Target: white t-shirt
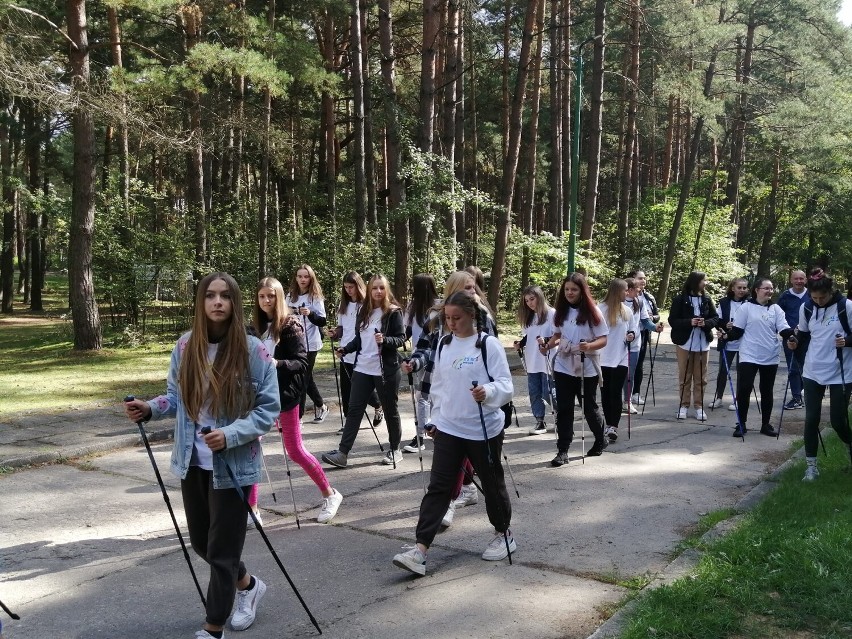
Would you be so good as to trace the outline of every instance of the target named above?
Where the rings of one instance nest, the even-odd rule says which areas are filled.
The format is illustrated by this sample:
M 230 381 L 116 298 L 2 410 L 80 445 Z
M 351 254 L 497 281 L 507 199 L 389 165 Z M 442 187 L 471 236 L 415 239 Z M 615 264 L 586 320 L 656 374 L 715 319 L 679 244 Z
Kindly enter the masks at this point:
M 325 318 L 326 314 L 324 304 L 324 300 L 316 298 L 308 294 L 299 295 L 295 302 L 291 300 L 290 296 L 288 293 L 285 298 L 285 303 L 289 306 L 291 311 L 302 321 L 305 332 L 306 343 L 308 352 L 315 352 L 321 350 L 322 346 L 322 335 L 319 327 L 314 324 L 305 316 L 300 314 L 299 310 L 303 305 L 319 316 Z
M 734 326 L 743 329 L 744 333 L 740 341 L 739 354 L 740 362 L 764 365 L 777 364 L 779 360 L 779 342 L 778 333 L 782 330 L 788 329 L 784 311 L 776 304 L 764 306 L 754 302 L 749 302 L 741 305 L 734 322 Z
M 212 452 L 204 440 L 205 435 L 199 433 L 203 427 L 207 426 L 213 429 L 217 429 L 217 423 L 210 410 L 209 397 L 200 409 L 199 416 L 196 426 L 193 449 L 190 462 L 190 466 L 197 466 L 205 470 L 212 471 L 213 469 Z M 209 343 L 207 355 L 209 364 L 212 366 L 218 351 L 218 343 Z M 207 395 L 205 386 L 205 396 Z
M 538 337 L 546 339 L 551 336 L 553 328 L 553 318 L 555 314 L 555 309 L 550 308 L 547 313 L 545 320 L 542 324 L 535 324 L 536 316 L 533 317 L 533 323 L 526 327 L 522 327 L 522 336 L 526 336 L 527 340 L 524 350 L 524 358 L 527 373 L 547 373 L 547 367 L 545 357 L 538 348 Z
M 842 334 L 844 330 L 838 315 L 836 302 L 831 302 L 826 308 L 820 308 L 815 305 L 809 322 L 805 324 L 805 305 L 801 305 L 798 326 L 800 332 L 810 332 L 811 338 L 806 355 L 802 375 L 820 385 L 841 384 L 843 380 L 835 344 L 835 337 L 838 333 Z M 845 380 L 848 384 L 852 379 L 852 348 L 842 347 Z M 852 321 L 852 301 L 845 300 L 847 317 Z
M 746 300 L 745 298 L 736 302 L 733 298 L 730 302 L 730 316 L 729 321 L 736 323 L 736 320 L 739 312 Z M 739 351 L 741 346 L 741 340 L 735 340 L 733 341 L 727 341 L 725 348 L 729 351 Z
M 451 341 L 435 353 L 435 364 L 432 374 L 430 395 L 433 405 L 430 421 L 441 431 L 464 439 L 483 441 L 482 425 L 478 407 L 470 392 L 472 381 L 476 381 L 486 389 L 486 398 L 482 403 L 483 415 L 489 440 L 498 435 L 503 429 L 504 415 L 500 407 L 512 400 L 513 384 L 504 349 L 498 339 L 482 334 L 482 339 L 487 339 L 488 372 L 482 361 L 482 349 L 476 346 L 477 335 L 461 338 L 454 336 Z M 489 372 L 494 381 L 487 380 Z
M 378 376 L 382 374 L 379 345 L 376 343 L 375 336 L 376 329 L 381 330 L 382 309 L 378 308 L 373 310 L 368 319 L 366 326 L 361 329 L 359 333 L 361 342 L 361 349 L 357 357 L 357 361 L 354 370 L 372 376 Z
M 577 325 L 578 308 L 569 308 L 567 315 L 558 327 L 554 318 L 552 326 L 553 334 L 561 334 L 560 345 L 566 340 L 576 345 L 582 340 L 590 342 L 601 336 L 609 334 L 609 329 L 604 318 L 601 316 L 599 325 L 593 326 L 588 322 L 581 325 Z M 554 370 L 565 374 L 574 375 L 568 364 L 569 357 L 561 352 L 561 345 L 554 361 Z M 584 363 L 583 376 L 588 377 L 597 376 L 597 371 L 587 356 Z
M 697 326 L 692 328 L 692 333 L 686 343 L 682 345 L 678 345 L 678 348 L 693 352 L 709 351 L 710 346 L 702 327 Z M 701 302 L 702 298 L 699 296 L 690 296 L 689 299 L 693 308 L 693 316 L 697 317 L 701 315 Z
M 622 304 L 629 317 L 626 321 L 619 315 L 615 325 L 609 325 L 609 332 L 606 346 L 599 350 L 601 367 L 614 368 L 628 365 L 628 356 L 625 344 L 627 332 L 633 330 L 636 337 L 634 341 L 639 340 L 639 315 L 635 314 L 630 304 Z M 602 302 L 597 306 L 604 318 L 608 318 L 608 305 Z
M 356 332 L 355 328 L 357 319 L 357 314 L 361 304 L 357 302 L 348 302 L 345 314 L 338 313 L 337 318 L 338 326 L 342 328 L 342 333 L 339 344 L 344 346 L 351 342 L 356 336 Z M 343 361 L 349 364 L 355 363 L 355 353 L 350 353 L 343 357 Z

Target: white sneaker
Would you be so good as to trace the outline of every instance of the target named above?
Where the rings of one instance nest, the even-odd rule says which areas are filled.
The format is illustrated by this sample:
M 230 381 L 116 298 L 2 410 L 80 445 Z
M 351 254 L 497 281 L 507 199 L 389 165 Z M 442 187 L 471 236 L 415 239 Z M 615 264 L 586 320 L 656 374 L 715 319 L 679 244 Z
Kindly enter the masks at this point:
M 688 408 L 686 407 L 680 407 L 680 408 L 677 415 L 677 419 L 680 420 L 685 420 L 688 416 Z
M 737 407 L 735 403 L 731 403 L 728 407 L 728 410 L 731 411 L 736 411 L 737 409 Z
M 631 414 L 637 414 L 638 410 L 635 408 L 631 402 L 623 402 L 622 407 L 622 412 L 626 413 L 628 412 Z
M 454 503 L 457 508 L 460 508 L 478 503 L 478 494 L 477 489 L 473 483 L 469 485 L 463 485 L 459 496 Z
M 451 501 L 447 510 L 441 522 L 441 526 L 447 527 L 451 526 L 453 521 L 456 508 L 455 501 Z
M 324 404 L 318 408 L 315 408 L 315 416 L 313 422 L 315 423 L 319 423 L 323 422 L 326 418 L 329 412 L 328 406 Z
M 195 632 L 195 639 L 215 639 L 213 635 L 212 635 L 206 630 L 202 629 L 202 630 Z M 224 631 L 221 636 L 224 638 Z
M 618 436 L 617 428 L 610 426 L 608 426 L 605 431 L 605 435 L 606 435 L 610 442 L 614 442 L 617 440 Z
M 696 408 L 695 411 L 695 416 L 698 420 L 703 422 L 707 420 L 707 416 L 705 412 L 702 408 Z
M 336 514 L 341 503 L 342 503 L 343 497 L 336 489 L 333 489 L 333 495 L 323 498 L 323 504 L 321 509 L 317 518 L 318 523 L 326 523 L 332 519 Z
M 528 433 L 531 435 L 535 435 L 546 434 L 547 430 L 546 426 L 543 420 L 541 420 L 536 422 L 536 425 L 532 428 L 529 429 Z
M 713 409 L 717 408 L 721 408 L 723 406 L 723 402 L 722 398 L 717 397 L 710 403 L 709 407 Z
M 802 480 L 804 482 L 811 482 L 816 481 L 820 474 L 817 466 L 813 465 L 808 465 L 806 468 L 805 474 Z
M 507 557 L 510 552 L 514 553 L 516 550 L 516 543 L 510 531 L 508 534 L 508 550 L 507 552 L 506 541 L 502 533 L 496 534 L 486 548 L 482 555 L 482 559 L 490 561 L 499 561 Z
M 394 556 L 393 560 L 393 564 L 398 567 L 409 571 L 421 576 L 426 574 L 426 555 L 416 547 L 412 549 Z
M 402 452 L 398 450 L 388 450 L 385 455 L 382 459 L 382 463 L 388 465 L 394 464 L 394 459 L 397 465 L 402 462 L 404 458 Z
M 251 515 L 247 513 L 247 526 L 246 524 L 247 529 L 254 529 L 255 525 L 254 521 Z M 263 521 L 260 512 L 256 510 L 255 515 L 258 522 L 262 527 Z
M 267 588 L 264 582 L 255 576 L 255 587 L 250 589 L 237 591 L 237 599 L 236 610 L 231 619 L 231 627 L 235 630 L 245 630 L 251 626 L 255 620 L 257 608 L 261 600 L 265 594 Z
M 640 406 L 645 404 L 645 399 L 641 397 L 637 392 L 632 395 L 632 399 L 633 403 Z

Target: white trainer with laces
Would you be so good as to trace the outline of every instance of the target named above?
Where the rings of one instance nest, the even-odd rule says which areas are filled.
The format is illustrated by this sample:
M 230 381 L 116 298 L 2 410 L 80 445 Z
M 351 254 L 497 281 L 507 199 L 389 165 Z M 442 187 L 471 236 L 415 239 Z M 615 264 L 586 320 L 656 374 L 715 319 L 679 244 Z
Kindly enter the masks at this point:
M 723 402 L 722 398 L 717 397 L 710 403 L 709 407 L 713 409 L 717 408 L 721 408 L 723 406 Z
M 255 528 L 255 524 L 253 519 L 251 515 L 247 513 L 247 529 L 251 529 Z M 259 524 L 263 527 L 263 521 L 261 515 L 259 511 L 255 511 L 255 516 Z
M 395 459 L 396 464 L 400 464 L 404 459 L 402 452 L 398 449 L 396 450 L 388 450 L 382 459 L 382 463 L 388 465 L 393 465 Z
M 677 415 L 677 419 L 680 420 L 685 420 L 688 416 L 688 408 L 686 407 L 680 407 Z
M 236 610 L 231 619 L 231 627 L 235 630 L 245 630 L 251 626 L 255 620 L 258 605 L 265 594 L 267 588 L 265 584 L 262 580 L 255 576 L 255 583 L 254 587 L 246 590 L 237 590 L 237 597 Z
M 804 482 L 811 482 L 816 481 L 819 476 L 819 472 L 818 468 L 814 465 L 808 465 L 806 468 L 805 474 L 802 480 Z
M 697 419 L 702 422 L 707 420 L 707 416 L 705 412 L 702 408 L 696 408 L 695 411 L 696 420 Z
M 331 496 L 323 498 L 323 504 L 321 509 L 317 518 L 318 523 L 326 523 L 332 519 L 336 514 L 343 499 L 342 493 L 333 488 L 333 493 Z
M 197 639 L 215 639 L 213 635 L 211 635 L 207 630 L 203 629 L 196 632 L 194 637 Z M 224 631 L 221 636 L 224 638 Z
M 645 404 L 645 399 L 641 397 L 638 393 L 634 393 L 632 396 L 633 403 L 640 406 Z
M 482 555 L 482 559 L 490 561 L 499 561 L 507 557 L 510 552 L 514 553 L 516 550 L 516 543 L 510 531 L 508 533 L 508 552 L 507 549 L 506 539 L 502 533 L 497 533 L 488 545 Z
M 460 495 L 454 502 L 456 507 L 458 508 L 478 503 L 478 494 L 476 486 L 473 483 L 468 485 L 463 485 Z
M 443 527 L 448 527 L 452 525 L 456 508 L 455 502 L 451 501 L 447 510 L 443 518 L 441 523 Z
M 314 408 L 315 416 L 313 422 L 316 423 L 320 423 L 324 421 L 329 413 L 328 405 L 324 404 L 318 408 Z
M 421 576 L 426 575 L 426 555 L 416 547 L 405 552 L 395 555 L 393 559 L 393 564 L 398 567 L 404 569 Z

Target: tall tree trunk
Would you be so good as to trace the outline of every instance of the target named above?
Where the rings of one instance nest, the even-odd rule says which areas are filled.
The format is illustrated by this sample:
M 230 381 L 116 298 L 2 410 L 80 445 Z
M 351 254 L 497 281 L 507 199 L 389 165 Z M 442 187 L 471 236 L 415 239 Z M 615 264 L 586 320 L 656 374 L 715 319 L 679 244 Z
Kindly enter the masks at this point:
M 270 87 L 266 86 L 263 90 L 263 130 L 262 137 L 260 181 L 258 191 L 258 225 L 257 229 L 258 245 L 258 279 L 265 277 L 268 271 L 267 261 L 268 245 L 268 222 L 269 216 L 268 197 L 270 189 L 270 134 L 272 110 L 272 97 Z M 270 33 L 275 33 L 275 25 L 276 7 L 275 0 L 268 0 L 267 11 L 267 23 Z M 272 58 L 271 51 L 268 56 Z
M 572 5 L 571 0 L 563 0 L 562 5 L 561 23 L 562 27 L 561 36 L 562 40 L 560 52 L 562 69 L 561 81 L 562 85 L 561 92 L 562 113 L 561 117 L 562 139 L 562 170 L 563 174 L 562 217 L 553 231 L 557 237 L 561 237 L 570 224 L 571 178 L 573 167 L 571 137 L 573 117 L 573 92 L 572 85 L 574 78 L 570 64 L 572 11 Z
M 42 268 L 41 243 L 43 231 L 40 224 L 41 218 L 39 212 L 30 201 L 28 205 L 27 224 L 27 245 L 30 287 L 30 310 L 43 311 L 42 294 L 44 275 Z M 27 183 L 28 189 L 32 196 L 36 196 L 41 189 L 40 163 L 41 155 L 41 142 L 44 137 L 42 129 L 42 119 L 36 110 L 36 104 L 30 103 L 22 110 L 26 115 L 26 137 L 25 150 L 27 158 Z
M 119 191 L 122 201 L 122 207 L 126 218 L 129 218 L 129 141 L 127 122 L 127 106 L 123 90 L 120 97 L 120 109 L 122 121 L 119 127 L 119 155 L 120 167 Z M 107 5 L 107 10 L 113 66 L 118 69 L 123 69 L 123 64 L 120 27 L 115 7 Z
M 381 54 L 381 67 L 384 92 L 384 106 L 387 125 L 387 151 L 385 160 L 387 169 L 388 207 L 391 213 L 395 212 L 403 201 L 405 196 L 404 187 L 399 173 L 402 159 L 397 110 L 397 103 L 395 81 L 395 60 L 393 42 L 393 25 L 390 0 L 379 0 L 379 31 Z M 394 278 L 395 294 L 402 299 L 407 294 L 409 285 L 410 257 L 410 238 L 407 220 L 401 216 L 389 215 L 394 221 L 395 247 L 395 273 Z
M 354 137 L 354 167 L 355 217 L 354 244 L 362 243 L 365 237 L 367 212 L 367 190 L 365 166 L 364 111 L 364 77 L 360 7 L 360 0 L 350 0 L 350 46 L 349 55 L 351 66 L 351 73 L 353 96 Z
M 626 80 L 627 86 L 627 107 L 621 177 L 619 209 L 617 272 L 625 272 L 627 257 L 627 240 L 630 223 L 629 217 L 634 152 L 637 141 L 637 117 L 639 89 L 640 27 L 640 0 L 630 0 L 629 15 L 630 33 L 629 66 Z
M 680 194 L 671 229 L 669 233 L 660 285 L 656 295 L 660 309 L 666 305 L 671 276 L 677 244 L 677 238 L 690 192 L 692 175 L 696 165 L 704 123 L 704 115 L 696 117 L 695 129 L 691 139 L 690 152 L 685 168 L 680 188 Z M 709 62 L 705 74 L 703 92 L 705 98 L 709 98 L 715 73 L 716 61 L 718 54 L 718 50 L 715 46 L 711 53 Z
M 660 183 L 663 190 L 669 186 L 672 169 L 673 141 L 675 128 L 675 96 L 670 94 L 668 105 L 668 113 L 664 153 L 661 179 Z
M 526 89 L 538 3 L 545 0 L 529 0 L 527 8 L 518 65 L 514 95 L 512 100 L 508 146 L 503 168 L 500 208 L 497 215 L 497 226 L 495 236 L 495 246 L 488 292 L 488 298 L 492 308 L 497 308 L 505 265 L 515 184 L 520 153 L 523 118 L 523 106 L 525 101 Z
M 74 175 L 68 258 L 69 286 L 69 299 L 72 315 L 75 350 L 100 350 L 102 343 L 102 335 L 100 319 L 94 291 L 92 267 L 92 251 L 95 211 L 95 133 L 93 117 L 90 110 L 84 107 L 77 107 L 72 115 L 73 142 L 73 171 Z M 90 77 L 86 8 L 84 0 L 66 0 L 67 33 L 71 41 L 69 57 L 72 93 L 85 93 L 88 89 Z
M 756 272 L 759 275 L 769 275 L 771 266 L 772 241 L 775 235 L 781 216 L 778 204 L 780 185 L 781 152 L 778 148 L 775 153 L 772 180 L 765 226 L 762 238 Z
M 362 54 L 364 113 L 365 175 L 366 173 L 367 207 L 366 217 L 368 224 L 376 227 L 378 223 L 377 210 L 377 183 L 372 107 L 372 85 L 370 79 L 370 73 L 369 54 L 370 48 L 368 36 L 369 32 L 368 24 L 369 18 L 369 11 L 366 0 L 360 0 L 361 30 Z
M 333 94 L 325 90 L 321 97 L 321 119 L 320 124 L 322 142 L 320 148 L 320 177 L 318 181 L 322 186 L 325 192 L 324 214 L 332 220 L 332 233 L 336 238 L 336 178 L 337 174 L 336 165 L 336 117 Z M 325 70 L 329 73 L 335 73 L 335 33 L 334 18 L 327 9 L 324 15 L 321 44 Z
M 439 29 L 442 11 L 441 0 L 423 0 L 423 33 L 421 57 L 421 76 L 419 113 L 420 125 L 418 146 L 423 152 L 431 153 L 433 148 L 435 132 L 435 86 L 437 47 L 439 35 Z M 414 246 L 418 259 L 427 252 L 428 210 L 425 217 L 416 216 L 411 218 Z
M 555 234 L 561 232 L 561 223 L 563 212 L 563 177 L 562 154 L 563 135 L 562 122 L 562 100 L 561 61 L 562 41 L 560 14 L 560 0 L 551 0 L 549 38 L 549 105 L 550 127 L 550 161 L 548 185 L 549 189 L 549 198 L 547 220 L 547 229 Z
M 743 87 L 739 95 L 733 124 L 734 130 L 732 137 L 730 162 L 729 162 L 725 204 L 731 206 L 731 221 L 738 226 L 736 246 L 741 248 L 745 246 L 750 232 L 750 225 L 745 223 L 740 214 L 740 187 L 745 159 L 746 128 L 750 110 L 748 88 L 750 82 L 755 36 L 757 22 L 753 6 L 750 10 L 744 48 L 742 52 L 742 61 L 737 73 Z
M 444 60 L 445 64 L 443 74 L 444 96 L 442 139 L 443 154 L 447 158 L 450 169 L 455 176 L 456 160 L 455 156 L 456 146 L 456 122 L 458 78 L 460 73 L 459 67 L 458 48 L 460 25 L 460 12 L 458 0 L 448 0 Z M 449 241 L 453 244 L 449 248 L 453 261 L 457 261 L 456 228 L 456 216 L 455 211 L 448 207 L 444 214 L 444 220 L 445 228 L 449 235 Z M 454 183 L 451 187 L 451 194 L 454 187 Z
M 3 229 L 2 252 L 0 256 L 0 281 L 2 281 L 2 313 L 8 314 L 13 312 L 14 282 L 15 224 L 15 194 L 12 184 L 12 156 L 11 129 L 8 124 L 9 109 L 5 103 L 0 114 L 0 207 L 3 213 Z
M 586 185 L 584 208 L 580 239 L 590 243 L 593 233 L 595 222 L 600 174 L 600 162 L 602 139 L 604 71 L 605 45 L 606 0 L 595 0 L 595 39 L 593 45 L 592 79 L 589 96 L 591 106 L 589 118 L 589 130 Z
M 465 159 L 465 86 L 464 82 L 466 73 L 462 72 L 458 74 L 455 81 L 456 87 L 456 106 L 454 127 L 455 131 L 455 143 L 458 159 L 455 163 L 456 167 L 455 174 L 457 180 L 462 184 L 466 184 Z M 466 210 L 464 205 L 457 209 L 455 222 L 457 247 L 464 247 L 467 238 L 466 227 Z M 467 11 L 462 9 L 457 47 L 456 58 L 458 64 L 464 66 L 465 55 L 464 36 L 465 31 L 464 24 L 467 19 Z M 457 268 L 464 268 L 464 253 L 457 248 L 456 253 L 457 257 L 456 264 Z

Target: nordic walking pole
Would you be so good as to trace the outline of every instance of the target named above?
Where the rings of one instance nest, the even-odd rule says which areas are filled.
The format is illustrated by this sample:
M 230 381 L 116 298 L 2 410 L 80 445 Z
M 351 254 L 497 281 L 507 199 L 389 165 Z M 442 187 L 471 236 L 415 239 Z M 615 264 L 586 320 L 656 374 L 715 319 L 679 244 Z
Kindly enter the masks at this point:
M 382 344 L 377 344 L 379 355 L 379 359 L 381 376 L 382 388 L 383 392 L 385 392 L 386 381 L 385 378 L 384 364 L 382 356 Z M 396 453 L 389 444 L 389 450 L 394 470 L 398 469 L 395 457 Z M 374 328 L 374 333 L 377 335 L 382 332 L 378 328 Z M 378 442 L 378 437 L 372 424 L 370 421 L 374 433 Z
M 846 422 L 847 432 L 849 429 L 849 418 L 848 414 L 849 410 L 848 402 L 846 394 L 846 390 L 845 373 L 842 347 L 837 347 L 836 349 L 837 355 L 840 365 L 842 388 L 842 399 L 844 404 L 843 408 L 844 416 Z M 850 463 L 852 463 L 852 442 L 846 446 L 848 446 L 850 458 Z M 836 334 L 836 338 L 846 338 L 841 333 Z
M 579 381 L 579 398 L 581 413 L 581 439 L 582 461 L 583 465 L 585 462 L 585 426 L 584 403 L 585 355 L 584 351 L 580 350 L 581 369 Z M 581 345 L 586 340 L 580 340 Z
M 281 438 L 282 448 L 284 456 L 286 472 L 288 479 L 290 491 L 294 509 L 294 513 L 298 529 L 300 530 L 300 522 L 298 509 L 296 503 L 289 462 L 283 435 L 283 429 L 281 429 L 279 422 Z
M 724 355 L 723 360 L 725 364 L 728 381 L 733 400 L 737 422 L 741 437 L 743 442 L 745 441 L 745 431 L 744 426 L 741 421 L 738 400 L 733 384 L 727 357 L 727 349 L 726 344 L 723 344 L 723 353 Z
M 487 453 L 487 459 L 492 475 L 492 479 L 495 491 L 497 487 L 496 473 L 494 461 L 491 450 L 483 413 L 482 403 L 478 400 L 477 402 L 484 439 L 484 443 Z M 503 534 L 510 565 L 512 564 L 512 559 L 510 547 L 508 539 L 508 526 L 503 508 L 499 501 L 499 495 L 497 495 L 497 502 L 501 518 L 505 528 Z M 472 380 L 472 390 L 478 386 L 478 381 Z
M 780 439 L 781 430 L 783 423 L 784 412 L 787 399 L 788 392 L 790 388 L 790 363 L 794 358 L 794 354 L 788 363 L 787 368 L 788 375 L 783 398 L 781 411 L 779 419 L 779 423 L 776 438 L 776 440 Z
M 0 607 L 11 619 L 16 620 L 20 620 L 20 616 L 14 613 L 1 601 L 0 602 Z
M 145 446 L 153 469 L 176 532 L 186 561 L 203 605 L 206 609 L 206 601 L 195 572 L 188 553 L 187 548 L 175 516 L 172 506 L 157 465 L 146 433 L 144 427 L 144 420 L 140 420 L 136 421 L 142 439 Z M 125 403 L 134 401 L 135 397 L 131 395 L 125 397 Z
M 518 498 L 520 499 L 520 496 L 514 477 L 507 455 L 503 451 L 503 458 L 506 464 L 514 490 Z
M 654 407 L 656 406 L 655 397 L 655 390 L 653 386 L 653 380 L 654 366 L 660 339 L 661 331 L 658 331 L 654 349 L 650 362 L 650 368 L 648 382 L 646 386 L 645 401 L 642 408 L 642 415 L 644 416 L 645 407 L 647 404 L 647 398 L 649 389 L 651 390 L 652 396 L 652 400 Z
M 302 597 L 276 552 L 267 535 L 261 523 L 248 503 L 244 491 L 237 481 L 233 471 L 223 455 L 217 453 L 226 469 L 233 486 L 240 496 L 243 504 L 272 555 L 278 566 L 284 575 L 297 598 L 306 612 L 310 620 L 319 633 L 322 634 L 321 628 Z M 210 427 L 203 427 L 200 432 L 208 435 L 211 431 Z
M 414 379 L 412 373 L 408 373 L 408 379 L 412 401 L 415 430 L 415 439 L 418 450 L 421 476 L 425 495 L 427 488 L 423 462 L 423 455 L 422 451 L 425 444 L 425 430 L 422 438 L 419 432 L 419 425 L 417 413 L 417 407 L 414 388 Z M 410 362 L 410 360 L 405 360 L 406 362 Z
M 266 475 L 267 480 L 274 503 L 277 503 L 277 499 L 271 479 L 269 474 L 268 467 L 266 463 L 262 445 L 261 443 L 259 447 L 260 451 L 261 462 Z
M 340 382 L 338 374 L 336 351 L 334 344 L 334 339 L 330 337 L 330 344 L 332 352 L 332 358 L 334 373 L 338 402 L 341 426 L 341 430 L 344 427 L 343 408 L 341 398 Z

